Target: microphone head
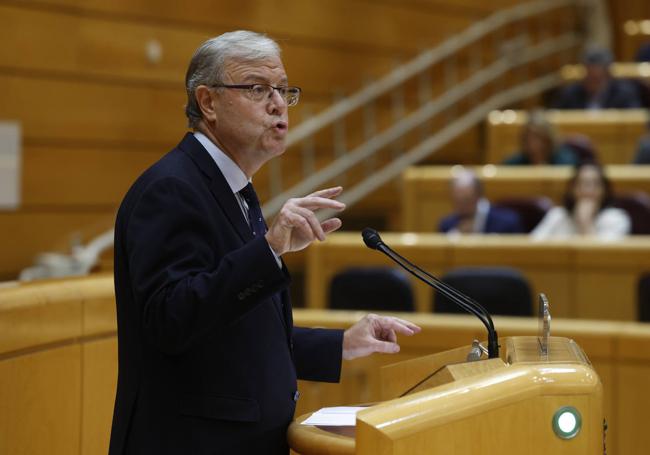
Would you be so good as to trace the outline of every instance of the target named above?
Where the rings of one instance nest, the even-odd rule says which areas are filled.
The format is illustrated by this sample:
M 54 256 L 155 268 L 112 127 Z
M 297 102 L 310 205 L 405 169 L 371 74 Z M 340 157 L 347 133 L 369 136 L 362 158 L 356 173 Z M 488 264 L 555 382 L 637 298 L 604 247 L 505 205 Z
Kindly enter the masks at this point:
M 372 249 L 378 249 L 380 245 L 383 245 L 383 242 L 377 231 L 371 228 L 365 228 L 362 232 L 363 239 L 366 246 Z

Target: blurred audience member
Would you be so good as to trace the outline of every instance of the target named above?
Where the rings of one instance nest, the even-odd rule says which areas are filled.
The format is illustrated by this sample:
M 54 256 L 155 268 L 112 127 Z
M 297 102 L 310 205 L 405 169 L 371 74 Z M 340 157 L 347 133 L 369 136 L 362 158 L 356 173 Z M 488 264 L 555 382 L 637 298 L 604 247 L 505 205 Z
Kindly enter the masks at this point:
M 596 149 L 591 139 L 587 135 L 576 133 L 571 133 L 566 136 L 563 143 L 563 147 L 570 149 L 575 157 L 576 163 L 587 162 L 598 162 L 598 157 Z
M 569 85 L 561 90 L 553 106 L 558 109 L 584 109 L 637 108 L 641 107 L 640 95 L 635 85 L 629 81 L 611 78 L 610 67 L 613 58 L 609 51 L 599 48 L 591 48 L 585 54 L 583 60 L 586 72 L 584 80 Z
M 558 146 L 555 132 L 553 126 L 547 121 L 543 111 L 535 111 L 530 114 L 527 124 L 523 127 L 520 139 L 520 151 L 503 160 L 503 164 L 508 165 L 572 165 L 576 164 L 576 156 L 570 148 L 563 146 Z
M 650 42 L 647 42 L 642 45 L 641 45 L 636 54 L 636 56 L 635 60 L 638 62 L 650 62 Z
M 449 233 L 520 233 L 524 232 L 522 224 L 518 214 L 512 210 L 493 206 L 483 195 L 483 186 L 476 174 L 472 171 L 463 169 L 452 180 L 450 185 L 451 197 L 454 208 L 454 213 L 446 217 L 440 222 L 439 231 Z
M 636 164 L 650 164 L 650 133 L 640 139 L 637 148 L 633 163 Z
M 633 164 L 650 164 L 650 123 L 648 123 L 647 133 L 642 137 L 640 139 L 637 146 L 637 150 L 635 156 L 633 160 Z
M 576 166 L 574 175 L 569 182 L 563 206 L 552 208 L 531 234 L 534 239 L 565 238 L 577 235 L 594 235 L 603 239 L 617 239 L 629 234 L 631 227 L 631 220 L 625 211 L 611 206 L 613 195 L 610 182 L 605 175 L 602 167 L 594 162 L 585 162 Z

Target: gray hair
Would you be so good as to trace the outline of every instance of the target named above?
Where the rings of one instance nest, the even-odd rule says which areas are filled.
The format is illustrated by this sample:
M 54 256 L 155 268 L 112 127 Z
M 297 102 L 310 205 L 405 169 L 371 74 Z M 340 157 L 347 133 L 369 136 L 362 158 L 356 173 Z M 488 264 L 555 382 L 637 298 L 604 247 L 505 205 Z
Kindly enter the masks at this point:
M 189 128 L 195 128 L 203 117 L 195 95 L 196 88 L 200 85 L 205 85 L 209 86 L 223 82 L 225 67 L 227 62 L 233 59 L 243 61 L 253 61 L 280 56 L 280 49 L 277 43 L 265 35 L 249 31 L 240 30 L 226 33 L 205 41 L 197 50 L 191 60 L 186 75 L 185 83 L 188 100 L 185 109 Z
M 484 193 L 484 188 L 482 182 L 478 176 L 475 171 L 463 167 L 454 175 L 450 182 L 450 186 L 453 190 L 454 188 L 467 187 L 472 187 L 474 190 L 476 195 L 482 197 Z

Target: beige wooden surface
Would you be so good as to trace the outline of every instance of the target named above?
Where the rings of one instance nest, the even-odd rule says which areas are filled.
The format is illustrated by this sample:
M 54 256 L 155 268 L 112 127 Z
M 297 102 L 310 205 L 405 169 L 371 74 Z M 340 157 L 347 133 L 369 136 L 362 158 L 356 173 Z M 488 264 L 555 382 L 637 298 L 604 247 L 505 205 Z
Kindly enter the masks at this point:
M 452 381 L 374 406 L 359 413 L 357 429 L 357 454 L 383 453 L 385 442 L 389 442 L 390 448 L 385 453 L 404 454 L 422 452 L 427 445 L 445 453 L 488 454 L 497 452 L 505 454 L 540 453 L 592 454 L 602 446 L 602 384 L 589 364 L 578 358 L 560 355 L 571 342 L 567 339 L 552 339 L 548 361 L 543 361 L 536 355 L 522 362 L 514 361 L 505 363 L 502 359 L 517 359 L 516 350 L 531 346 L 536 354 L 539 344 L 535 337 L 502 338 L 502 358 L 481 362 L 463 363 L 452 367 L 463 367 L 463 372 Z M 558 407 L 572 405 L 583 412 L 583 433 L 570 441 L 563 441 L 554 436 L 548 422 Z M 492 362 L 497 362 L 489 370 L 484 367 Z M 508 422 L 506 430 L 499 422 Z
M 637 316 L 636 284 L 639 276 L 650 269 L 650 237 L 640 236 L 617 242 L 609 243 L 587 238 L 582 239 L 533 242 L 526 235 L 506 235 L 451 237 L 441 234 L 387 233 L 381 235 L 385 242 L 398 252 L 434 275 L 441 276 L 450 268 L 468 266 L 507 266 L 519 269 L 529 281 L 535 306 L 537 293 L 543 292 L 548 296 L 554 309 L 554 314 L 560 317 L 623 320 L 634 321 Z M 380 252 L 368 249 L 363 242 L 360 233 L 331 234 L 326 241 L 312 246 L 307 250 L 307 306 L 315 309 L 326 308 L 329 284 L 336 273 L 353 266 L 393 266 L 392 262 Z M 414 280 L 415 308 L 422 312 L 432 312 L 432 291 L 425 285 Z
M 632 62 L 614 62 L 610 68 L 612 76 L 617 78 L 632 79 L 636 79 L 644 81 L 650 81 L 650 62 L 644 62 L 640 63 Z M 586 72 L 583 64 L 570 64 L 568 65 L 564 65 L 561 69 L 561 75 L 564 81 L 570 82 L 582 79 Z
M 436 232 L 441 219 L 452 212 L 453 208 L 451 203 L 449 185 L 457 168 L 445 166 L 420 166 L 408 168 L 403 174 L 403 187 L 401 203 L 403 220 L 402 229 L 406 231 L 421 232 Z M 484 185 L 486 197 L 494 202 L 502 198 L 547 196 L 557 204 L 561 204 L 569 180 L 572 174 L 572 168 L 563 166 L 498 166 L 487 165 L 474 167 Z M 608 165 L 605 170 L 616 193 L 625 193 L 639 191 L 650 193 L 650 166 L 632 165 Z
M 556 128 L 560 142 L 569 134 L 579 133 L 588 136 L 592 141 L 596 149 L 598 157 L 603 164 L 626 164 L 631 163 L 636 151 L 638 141 L 646 131 L 649 118 L 647 111 L 642 109 L 629 109 L 625 110 L 601 110 L 597 111 L 577 110 L 555 110 L 547 111 L 547 119 Z M 498 164 L 514 153 L 520 150 L 520 138 L 522 127 L 526 124 L 528 117 L 527 111 L 492 111 L 488 116 L 486 124 L 486 163 Z
M 81 279 L 58 280 L 17 286 L 3 285 L 0 289 L 0 401 L 3 411 L 0 415 L 0 453 L 12 453 L 64 455 L 105 453 L 108 442 L 116 380 L 115 314 L 112 277 L 100 275 Z M 611 453 L 643 454 L 650 443 L 650 435 L 645 429 L 650 423 L 647 409 L 650 403 L 646 397 L 647 379 L 650 374 L 650 325 L 637 323 L 564 320 L 557 318 L 553 321 L 554 335 L 574 338 L 588 355 L 604 385 L 606 416 L 610 425 L 607 444 Z M 403 315 L 423 327 L 422 333 L 414 337 L 400 339 L 401 353 L 392 356 L 380 355 L 343 363 L 341 384 L 324 384 L 301 381 L 299 386 L 302 393 L 295 415 L 301 415 L 325 406 L 376 401 L 380 399 L 379 366 L 467 345 L 474 338 L 483 339 L 485 335 L 479 322 L 469 316 L 449 315 L 411 314 Z M 313 310 L 294 310 L 295 325 L 346 328 L 363 315 L 355 312 L 332 312 Z M 537 323 L 533 319 L 496 317 L 495 323 L 501 337 L 536 333 Z
M 478 362 L 465 362 L 465 356 L 470 347 L 465 345 L 463 354 L 453 355 L 458 349 L 395 364 L 395 368 L 383 368 L 381 374 L 384 386 L 407 375 L 411 384 L 417 384 L 435 372 L 429 386 L 407 395 L 399 394 L 391 399 L 374 404 L 358 414 L 355 435 L 346 434 L 344 429 L 324 429 L 301 425 L 302 415 L 288 430 L 289 443 L 296 452 L 305 455 L 328 453 L 344 454 L 353 453 L 351 445 L 354 440 L 354 454 L 402 454 L 425 453 L 431 447 L 436 452 L 463 454 L 546 454 L 550 453 L 593 454 L 603 447 L 603 389 L 601 381 L 578 346 L 567 338 L 551 337 L 547 358 L 539 357 L 537 336 L 502 338 L 502 357 Z M 582 416 L 582 427 L 579 435 L 568 441 L 559 439 L 548 424 L 557 410 L 565 406 L 574 406 Z M 454 376 L 434 381 L 448 370 L 455 369 Z M 426 359 L 430 369 L 422 371 L 421 360 Z M 440 371 L 440 365 L 448 365 Z M 525 356 L 517 355 L 524 350 Z

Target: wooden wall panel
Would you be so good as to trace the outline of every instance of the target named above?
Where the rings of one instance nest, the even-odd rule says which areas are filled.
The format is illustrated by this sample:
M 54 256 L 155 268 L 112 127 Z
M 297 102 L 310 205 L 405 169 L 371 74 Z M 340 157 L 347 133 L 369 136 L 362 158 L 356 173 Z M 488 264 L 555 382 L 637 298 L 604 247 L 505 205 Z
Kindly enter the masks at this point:
M 479 10 L 461 11 L 450 9 L 441 13 L 436 5 L 404 5 L 398 2 L 379 2 L 352 0 L 311 0 L 270 2 L 257 0 L 224 0 L 217 3 L 206 0 L 201 0 L 189 3 L 148 0 L 133 2 L 122 0 L 108 2 L 100 0 L 46 0 L 50 5 L 68 7 L 67 9 L 76 13 L 91 13 L 108 17 L 116 17 L 149 22 L 154 21 L 167 24 L 202 29 L 210 36 L 234 29 L 252 29 L 266 32 L 280 39 L 307 40 L 335 45 L 339 44 L 388 49 L 420 49 L 467 25 L 471 19 L 485 15 L 503 5 L 497 5 Z M 454 2 L 442 1 L 442 5 Z
M 118 21 L 5 6 L 0 6 L 0 16 L 7 18 L 8 27 L 0 31 L 0 39 L 15 43 L 14 47 L 0 46 L 0 55 L 3 65 L 23 74 L 36 73 L 41 77 L 52 74 L 71 79 L 89 78 L 104 83 L 116 82 L 133 85 L 157 84 L 183 94 L 185 71 L 195 49 L 212 34 L 194 29 L 174 28 L 158 24 Z M 328 94 L 334 89 L 348 92 L 359 87 L 364 80 L 377 77 L 390 70 L 399 59 L 404 59 L 414 54 L 403 50 L 398 53 L 369 52 L 348 46 L 334 48 L 293 41 L 281 42 L 284 62 L 291 81 L 304 89 L 307 96 Z M 153 40 L 161 46 L 161 60 L 157 63 L 150 62 L 147 57 L 147 45 Z M 34 30 L 26 35 L 24 30 Z
M 150 143 L 176 145 L 185 130 L 185 120 L 183 109 L 185 103 L 183 91 L 69 80 L 28 78 L 5 74 L 0 76 L 0 118 L 18 120 L 21 124 L 25 143 L 51 144 L 63 141 L 89 144 L 114 143 L 127 144 Z
M 632 20 L 637 21 L 646 19 L 650 19 L 650 3 L 645 0 L 607 0 L 608 7 L 612 28 L 612 33 L 614 40 L 614 47 L 615 55 L 622 61 L 631 61 L 635 55 L 639 45 L 643 40 L 638 37 L 633 37 L 627 36 L 624 30 L 624 23 L 628 20 Z M 646 41 L 650 41 L 650 37 L 647 37 Z
M 83 370 L 82 407 L 81 453 L 90 455 L 104 453 L 109 444 L 110 430 L 112 422 L 113 408 L 117 383 L 117 339 L 113 335 L 108 338 L 84 343 L 82 347 Z
M 40 206 L 79 206 L 115 208 L 130 186 L 141 172 L 167 152 L 162 148 L 147 146 L 141 148 L 126 145 L 122 147 L 92 147 L 38 146 L 25 146 L 23 157 L 24 168 L 30 170 L 23 175 L 22 187 L 23 207 Z
M 65 347 L 48 349 L 42 352 L 0 360 L 0 453 L 5 454 L 79 454 L 80 429 L 81 425 L 81 397 L 79 393 L 81 376 L 80 353 L 80 345 L 72 345 Z
M 15 212 L 0 212 L 0 234 L 2 253 L 0 257 L 0 280 L 9 279 L 15 276 L 18 271 L 33 264 L 34 259 L 38 253 L 55 251 L 69 253 L 72 241 L 77 238 L 83 242 L 87 241 L 111 228 L 114 223 L 114 209 L 90 209 L 77 211 L 59 210 L 55 207 L 32 211 L 28 210 Z

